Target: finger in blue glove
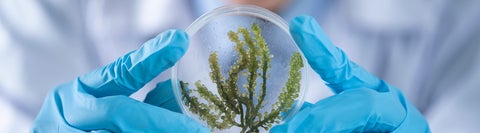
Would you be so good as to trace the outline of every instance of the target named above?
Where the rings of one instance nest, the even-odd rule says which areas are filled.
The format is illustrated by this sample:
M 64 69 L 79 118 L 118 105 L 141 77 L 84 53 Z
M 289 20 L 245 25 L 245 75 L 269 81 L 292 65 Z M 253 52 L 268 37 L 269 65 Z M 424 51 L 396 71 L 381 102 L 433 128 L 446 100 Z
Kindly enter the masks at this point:
M 170 78 L 169 80 L 164 81 L 157 84 L 157 85 L 154 89 L 149 92 L 143 102 L 153 105 L 173 111 L 178 113 L 182 113 L 182 112 L 176 99 L 175 98 L 172 85 Z
M 418 110 L 409 102 L 404 97 L 400 90 L 386 83 L 348 59 L 345 53 L 340 49 L 333 45 L 316 21 L 312 17 L 306 16 L 300 16 L 293 19 L 290 24 L 290 31 L 296 43 L 304 54 L 313 70 L 319 75 L 336 94 L 320 101 L 313 105 L 308 104 L 291 119 L 285 123 L 274 127 L 269 131 L 273 132 L 429 132 L 429 128 L 427 122 Z
M 50 91 L 34 123 L 32 132 L 76 132 L 99 131 L 124 132 L 209 132 L 209 130 L 185 115 L 129 98 L 128 96 L 139 89 L 163 71 L 174 65 L 185 52 L 188 46 L 188 36 L 184 31 L 178 30 L 169 30 L 146 42 L 137 50 L 131 52 L 119 58 L 114 62 L 104 67 L 79 77 L 73 81 L 59 86 Z

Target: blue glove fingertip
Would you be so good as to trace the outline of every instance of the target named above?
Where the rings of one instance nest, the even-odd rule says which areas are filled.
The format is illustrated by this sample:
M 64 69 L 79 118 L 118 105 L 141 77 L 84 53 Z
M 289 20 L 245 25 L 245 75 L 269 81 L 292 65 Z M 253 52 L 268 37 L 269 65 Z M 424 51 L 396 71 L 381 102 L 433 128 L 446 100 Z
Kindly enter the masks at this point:
M 325 33 L 324 31 L 318 23 L 313 17 L 305 15 L 300 15 L 302 16 L 298 16 L 291 20 L 290 25 L 290 31 L 292 35 L 292 36 L 299 46 L 302 47 L 301 45 L 306 44 L 310 44 L 312 40 L 313 41 L 318 42 L 325 46 L 328 50 L 336 50 L 336 48 Z
M 154 89 L 149 92 L 144 100 L 144 102 L 149 104 L 164 108 L 178 113 L 182 113 L 182 112 L 175 98 L 173 90 L 171 83 L 171 80 L 167 80 L 157 84 L 157 85 Z
M 154 39 L 150 40 L 143 45 L 150 43 L 148 42 L 153 41 L 154 47 L 158 47 L 154 49 L 158 49 L 157 50 L 161 49 L 166 46 L 165 44 L 175 45 L 185 50 L 184 53 L 187 50 L 189 42 L 189 37 L 185 30 L 177 29 L 171 29 L 157 35 Z M 171 43 L 174 42 L 176 43 Z
M 340 50 L 335 46 L 333 44 L 325 33 L 315 19 L 309 16 L 299 16 L 290 21 L 290 31 L 293 38 L 307 59 L 310 65 L 315 71 L 321 75 L 326 71 L 331 71 L 337 68 L 345 63 L 345 60 Z
M 188 48 L 189 42 L 188 36 L 186 32 L 182 30 L 169 30 L 159 34 L 154 38 L 146 42 L 137 50 L 133 52 L 126 58 L 131 60 L 126 62 L 127 67 L 128 66 L 129 76 L 131 75 L 133 79 L 126 81 L 136 81 L 142 85 L 148 82 L 157 76 L 157 75 L 171 67 L 184 55 Z

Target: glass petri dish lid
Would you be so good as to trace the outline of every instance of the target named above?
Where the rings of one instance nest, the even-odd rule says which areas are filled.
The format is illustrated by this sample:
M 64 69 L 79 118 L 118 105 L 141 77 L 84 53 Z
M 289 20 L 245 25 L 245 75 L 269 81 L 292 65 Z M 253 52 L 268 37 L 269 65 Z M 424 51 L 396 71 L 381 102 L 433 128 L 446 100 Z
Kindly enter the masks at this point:
M 215 132 L 244 132 L 249 131 L 264 132 L 276 124 L 280 124 L 289 119 L 299 110 L 303 103 L 307 85 L 307 71 L 305 67 L 306 60 L 290 35 L 288 26 L 282 18 L 274 13 L 263 8 L 251 5 L 228 5 L 213 10 L 203 15 L 193 22 L 186 30 L 190 40 L 189 48 L 183 56 L 172 69 L 172 84 L 177 102 L 183 113 L 198 121 Z

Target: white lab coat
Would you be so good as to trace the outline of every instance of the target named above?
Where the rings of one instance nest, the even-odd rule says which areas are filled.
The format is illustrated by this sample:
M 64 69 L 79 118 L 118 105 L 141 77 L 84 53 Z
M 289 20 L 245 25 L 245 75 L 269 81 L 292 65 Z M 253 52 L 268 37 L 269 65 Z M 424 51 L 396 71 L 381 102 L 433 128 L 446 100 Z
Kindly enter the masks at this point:
M 433 1 L 378 0 L 364 1 L 355 0 L 335 1 L 297 0 L 280 10 L 279 14 L 287 20 L 301 14 L 307 14 L 315 17 L 335 44 L 346 52 L 352 60 L 391 84 L 400 88 L 411 102 L 421 110 L 429 122 L 433 132 L 478 132 L 480 121 L 480 106 L 479 102 L 480 88 L 480 27 L 477 26 L 480 19 L 480 1 L 471 0 L 458 2 L 445 0 Z M 177 28 L 184 29 L 199 15 L 220 5 L 220 1 L 211 0 L 202 2 L 185 0 L 160 1 L 150 0 L 144 1 L 126 0 L 122 1 L 110 0 L 82 0 L 78 1 L 34 0 L 1 0 L 0 5 L 0 73 L 0 132 L 27 132 L 40 108 L 47 91 L 59 84 L 72 80 L 77 76 L 107 64 L 116 58 L 138 47 L 143 42 L 166 29 Z M 306 101 L 315 102 L 332 94 L 311 69 L 310 89 Z M 141 100 L 143 95 L 154 86 L 148 85 L 132 96 Z M 156 81 L 167 79 L 169 73 L 163 73 Z

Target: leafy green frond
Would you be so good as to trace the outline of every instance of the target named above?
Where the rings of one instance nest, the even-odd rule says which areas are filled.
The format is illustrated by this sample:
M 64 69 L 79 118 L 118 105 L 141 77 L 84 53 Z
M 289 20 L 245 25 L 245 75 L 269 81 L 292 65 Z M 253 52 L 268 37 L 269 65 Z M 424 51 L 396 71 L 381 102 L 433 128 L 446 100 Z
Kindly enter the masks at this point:
M 200 119 L 206 121 L 209 127 L 213 129 L 226 129 L 233 126 L 242 127 L 242 132 L 259 132 L 259 128 L 269 129 L 273 124 L 281 121 L 280 113 L 288 111 L 291 107 L 299 94 L 300 88 L 301 73 L 300 70 L 303 66 L 301 55 L 297 52 L 293 53 L 290 63 L 289 77 L 278 98 L 278 101 L 272 105 L 272 109 L 268 112 L 259 113 L 259 110 L 264 107 L 264 100 L 266 96 L 269 73 L 273 56 L 271 53 L 267 43 L 261 34 L 261 30 L 258 24 L 253 23 L 250 31 L 242 27 L 238 28 L 237 32 L 231 31 L 227 34 L 231 42 L 235 43 L 234 49 L 237 53 L 238 57 L 235 64 L 231 65 L 226 78 L 222 75 L 220 66 L 218 62 L 218 56 L 215 51 L 210 54 L 209 61 L 211 71 L 210 76 L 212 82 L 216 84 L 219 96 L 209 91 L 209 89 L 199 81 L 195 82 L 196 92 L 208 103 L 203 103 L 199 102 L 198 98 L 189 94 L 193 91 L 187 89 L 188 84 L 181 81 L 182 97 L 186 106 L 188 106 L 190 111 L 199 115 Z M 247 83 L 243 85 L 238 85 L 238 81 L 241 76 L 247 78 Z M 240 92 L 242 88 L 248 92 Z M 257 88 L 260 94 L 255 94 Z M 258 78 L 260 78 L 260 82 L 256 83 Z M 235 120 L 239 117 L 240 121 Z

